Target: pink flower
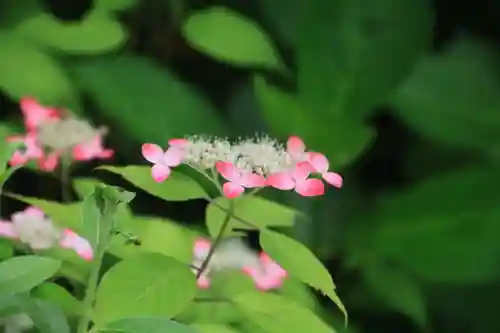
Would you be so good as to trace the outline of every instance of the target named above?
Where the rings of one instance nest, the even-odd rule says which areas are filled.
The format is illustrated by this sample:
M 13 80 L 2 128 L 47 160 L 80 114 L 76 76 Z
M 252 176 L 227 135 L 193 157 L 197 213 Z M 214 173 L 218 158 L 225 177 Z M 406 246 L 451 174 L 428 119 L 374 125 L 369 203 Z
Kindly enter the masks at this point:
M 246 267 L 243 269 L 245 273 L 249 274 L 253 279 L 258 289 L 265 291 L 272 289 L 277 289 L 283 284 L 283 280 L 287 277 L 287 272 L 282 268 L 265 253 L 263 251 L 260 255 L 261 266 L 262 265 L 261 269 L 254 267 Z
M 85 260 L 90 261 L 93 259 L 93 251 L 89 243 L 86 239 L 81 237 L 69 229 L 64 229 L 63 234 L 61 238 L 59 243 L 62 248 L 66 248 L 74 250 L 79 256 Z
M 7 142 L 22 142 L 26 148 L 19 150 L 15 151 L 10 160 L 8 161 L 11 166 L 25 165 L 24 164 L 31 160 L 38 159 L 42 157 L 43 153 L 42 149 L 38 146 L 36 138 L 36 134 L 32 133 L 28 133 L 27 135 L 23 136 L 18 135 L 9 137 L 7 138 Z
M 286 172 L 276 173 L 269 176 L 266 181 L 268 185 L 281 190 L 291 190 L 293 189 L 300 195 L 308 197 L 313 196 L 319 196 L 324 194 L 324 185 L 322 181 L 318 179 L 308 179 L 312 169 L 311 165 L 307 162 L 301 162 L 296 165 L 295 169 L 291 172 Z
M 235 198 L 239 196 L 243 193 L 245 188 L 252 188 L 261 187 L 265 186 L 265 179 L 264 177 L 254 173 L 245 171 L 239 171 L 232 163 L 228 162 L 222 162 L 220 161 L 216 163 L 216 167 L 221 176 L 229 181 L 223 184 L 223 193 L 225 197 L 230 198 Z
M 202 268 L 200 266 L 205 258 L 207 257 L 211 247 L 211 242 L 205 239 L 201 238 L 197 238 L 194 245 L 193 252 L 195 260 L 192 264 L 198 268 Z M 205 289 L 210 287 L 210 280 L 208 276 L 208 270 L 205 270 L 198 279 L 197 282 L 198 288 Z M 192 270 L 195 275 L 198 273 L 198 270 L 193 268 Z
M 54 171 L 57 167 L 61 156 L 61 152 L 57 151 L 54 151 L 48 154 L 45 154 L 41 156 L 38 162 L 40 169 L 44 171 L 50 172 Z
M 188 143 L 189 141 L 188 139 L 182 138 L 173 138 L 168 141 L 168 144 L 171 146 L 182 146 Z
M 45 107 L 39 104 L 34 98 L 28 97 L 23 97 L 20 101 L 20 105 L 22 113 L 23 113 L 25 126 L 28 131 L 34 131 L 38 126 L 44 122 L 54 119 L 60 119 L 60 114 L 56 108 L 50 107 Z
M 79 161 L 89 161 L 97 158 L 100 159 L 106 159 L 110 158 L 114 155 L 114 151 L 110 149 L 103 148 L 102 138 L 101 134 L 95 136 L 91 142 L 84 144 L 79 144 L 73 148 L 73 156 L 74 160 Z
M 3 237 L 11 239 L 15 239 L 19 238 L 19 236 L 16 231 L 13 224 L 9 221 L 4 220 L 0 220 L 0 237 Z
M 307 159 L 306 147 L 302 139 L 296 136 L 290 136 L 288 140 L 287 139 L 286 149 L 287 151 L 295 161 L 301 162 Z
M 172 147 L 164 151 L 159 145 L 146 143 L 142 145 L 142 154 L 145 159 L 153 164 L 152 171 L 151 171 L 153 179 L 157 182 L 161 182 L 167 179 L 171 172 L 171 168 L 180 165 L 182 160 L 183 156 L 182 150 L 177 147 Z
M 325 155 L 318 153 L 313 152 L 309 154 L 308 159 L 309 163 L 312 167 L 314 172 L 321 174 L 322 178 L 328 183 L 338 188 L 341 188 L 343 184 L 343 180 L 341 176 L 337 173 L 328 171 L 329 167 L 329 162 Z

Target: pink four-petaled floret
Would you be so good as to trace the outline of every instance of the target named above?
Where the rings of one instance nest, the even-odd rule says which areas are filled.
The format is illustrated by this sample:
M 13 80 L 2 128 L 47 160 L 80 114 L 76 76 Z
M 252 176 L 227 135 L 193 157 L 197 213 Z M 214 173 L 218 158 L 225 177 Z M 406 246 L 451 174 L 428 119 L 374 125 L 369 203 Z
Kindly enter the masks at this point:
M 144 158 L 153 164 L 151 172 L 153 179 L 157 182 L 162 182 L 168 178 L 171 172 L 171 168 L 180 165 L 183 156 L 183 152 L 180 148 L 173 146 L 164 151 L 159 145 L 147 143 L 142 145 L 142 154 Z

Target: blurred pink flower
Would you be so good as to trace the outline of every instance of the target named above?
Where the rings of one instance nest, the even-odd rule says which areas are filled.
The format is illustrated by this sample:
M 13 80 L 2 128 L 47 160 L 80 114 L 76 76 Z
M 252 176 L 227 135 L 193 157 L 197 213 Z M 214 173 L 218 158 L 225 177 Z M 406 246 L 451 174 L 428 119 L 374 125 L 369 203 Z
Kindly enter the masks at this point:
M 68 229 L 61 230 L 54 226 L 53 221 L 46 217 L 42 210 L 32 206 L 15 213 L 11 217 L 11 221 L 0 220 L 0 237 L 18 240 L 27 245 L 34 250 L 43 250 L 52 248 L 58 244 L 63 248 L 68 248 L 73 250 L 81 257 L 85 260 L 92 260 L 93 256 L 93 252 L 89 242 L 72 231 Z
M 301 162 L 296 165 L 294 170 L 290 172 L 284 172 L 272 174 L 267 178 L 266 183 L 268 185 L 281 190 L 291 190 L 293 189 L 300 195 L 308 197 L 313 196 L 319 196 L 324 194 L 324 185 L 322 181 L 318 179 L 308 179 L 312 169 L 311 165 L 307 162 Z
M 191 269 L 195 275 L 198 273 L 198 269 L 200 269 L 204 259 L 206 258 L 210 250 L 211 246 L 211 242 L 205 239 L 201 238 L 197 238 L 195 241 L 193 251 L 194 257 L 193 264 L 196 268 Z M 206 269 L 200 276 L 197 281 L 198 287 L 202 289 L 210 288 L 210 280 L 208 276 L 208 270 Z
M 262 176 L 255 173 L 245 171 L 241 171 L 236 168 L 232 163 L 228 162 L 222 162 L 220 161 L 216 163 L 216 168 L 223 178 L 225 178 L 228 182 L 224 183 L 223 188 L 223 192 L 224 196 L 231 199 L 240 196 L 245 190 L 245 188 L 252 188 L 261 187 L 265 186 L 265 178 Z
M 171 172 L 171 168 L 180 165 L 182 160 L 183 155 L 182 150 L 178 147 L 173 146 L 169 148 L 165 151 L 159 146 L 155 144 L 146 143 L 142 145 L 142 154 L 145 159 L 153 164 L 151 172 L 153 179 L 157 182 L 162 182 L 168 178 Z
M 37 160 L 43 157 L 43 152 L 41 148 L 37 145 L 36 134 L 32 132 L 23 136 L 19 135 L 11 136 L 7 138 L 7 142 L 21 142 L 25 145 L 24 149 L 19 150 L 15 151 L 11 158 L 10 157 L 9 164 L 12 166 L 17 166 L 26 164 L 29 160 Z
M 20 101 L 20 107 L 24 117 L 25 126 L 28 132 L 35 131 L 42 123 L 53 120 L 61 119 L 59 111 L 53 107 L 46 107 L 39 104 L 37 100 L 31 97 L 23 97 Z
M 102 139 L 102 135 L 100 134 L 95 136 L 95 137 L 92 141 L 88 143 L 84 143 L 77 145 L 73 148 L 73 156 L 74 160 L 79 161 L 87 161 L 92 160 L 97 158 L 100 159 L 106 159 L 110 158 L 114 155 L 114 151 L 103 147 Z
M 271 259 L 270 256 L 263 252 L 260 255 L 261 264 L 261 268 L 255 267 L 246 267 L 242 270 L 248 274 L 252 277 L 258 289 L 265 291 L 280 288 L 282 285 L 284 280 L 287 276 L 287 272 Z

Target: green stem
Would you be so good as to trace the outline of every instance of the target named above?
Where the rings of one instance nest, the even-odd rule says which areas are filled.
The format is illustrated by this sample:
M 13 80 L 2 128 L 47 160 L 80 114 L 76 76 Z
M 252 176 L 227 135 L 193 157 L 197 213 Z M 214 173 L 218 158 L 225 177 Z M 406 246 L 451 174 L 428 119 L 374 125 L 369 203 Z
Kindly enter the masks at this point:
M 63 155 L 61 159 L 60 175 L 61 185 L 61 194 L 63 203 L 67 203 L 71 201 L 71 195 L 69 185 L 70 187 L 70 168 L 71 166 L 70 161 L 67 157 Z
M 220 230 L 215 239 L 211 247 L 207 256 L 203 262 L 198 272 L 197 271 L 196 280 L 200 277 L 207 267 L 211 259 L 214 254 L 217 247 L 219 245 L 223 238 L 225 231 L 228 226 L 230 221 L 233 214 L 234 206 L 234 201 L 232 200 L 231 199 L 229 208 L 226 212 L 226 215 Z

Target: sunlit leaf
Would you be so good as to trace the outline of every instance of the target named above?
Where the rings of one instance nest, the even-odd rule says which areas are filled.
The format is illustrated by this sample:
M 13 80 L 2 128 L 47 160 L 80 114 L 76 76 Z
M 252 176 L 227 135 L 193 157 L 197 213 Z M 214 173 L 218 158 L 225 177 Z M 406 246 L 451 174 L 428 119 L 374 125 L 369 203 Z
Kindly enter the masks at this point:
M 330 298 L 339 308 L 343 313 L 347 322 L 347 312 L 344 306 L 335 291 L 336 288 L 332 278 L 328 271 L 316 257 L 308 248 L 296 241 L 282 234 L 269 230 L 262 230 L 260 234 L 260 243 L 265 252 L 267 253 L 277 262 L 292 276 L 300 280 L 314 288 L 318 289 Z
M 171 333 L 199 333 L 198 331 L 184 324 L 177 322 L 165 317 L 149 317 L 135 316 L 120 319 L 112 322 L 99 329 L 98 329 L 97 333 Z
M 240 294 L 232 298 L 235 304 L 246 316 L 248 321 L 252 322 L 267 332 L 286 333 L 301 333 L 305 332 L 326 333 L 335 333 L 334 329 L 330 327 L 315 315 L 312 311 L 293 302 L 286 298 L 277 295 L 266 293 L 247 293 L 245 294 Z
M 287 206 L 256 196 L 250 195 L 244 197 L 237 202 L 234 209 L 233 216 L 230 220 L 229 226 L 226 230 L 227 234 L 231 234 L 231 229 L 237 228 L 242 229 L 256 230 L 267 226 L 288 227 L 293 225 L 295 220 L 301 213 Z M 206 221 L 210 234 L 215 237 L 219 232 L 223 224 L 230 205 L 230 200 L 220 196 L 208 205 L 206 213 Z
M 92 13 L 86 16 L 83 20 L 67 22 L 58 20 L 55 16 L 45 12 L 40 12 L 24 20 L 17 25 L 14 31 L 40 45 L 49 47 L 61 52 L 73 54 L 95 54 L 110 51 L 119 47 L 124 44 L 127 36 L 123 26 L 112 18 Z
M 71 293 L 61 286 L 55 283 L 49 282 L 45 282 L 34 289 L 31 294 L 35 298 L 47 301 L 57 305 L 63 312 L 67 316 L 76 316 L 80 314 L 81 305 L 80 301 L 75 298 Z
M 74 105 L 77 98 L 77 94 L 70 80 L 66 74 L 56 61 L 46 53 L 44 53 L 31 43 L 20 38 L 17 34 L 0 33 L 0 43 L 2 46 L 0 49 L 0 88 L 12 98 L 16 100 L 24 96 L 32 96 L 37 98 L 42 104 L 53 105 Z
M 177 171 L 172 171 L 168 179 L 163 183 L 158 183 L 154 181 L 151 175 L 151 166 L 128 166 L 122 167 L 108 166 L 104 166 L 100 168 L 120 175 L 128 181 L 147 192 L 168 201 L 182 201 L 207 197 L 207 195 L 203 188 L 193 179 Z
M 430 0 L 384 0 L 367 2 L 363 0 L 315 0 L 302 3 L 300 15 L 297 50 L 298 76 L 300 99 L 306 109 L 330 116 L 344 115 L 358 119 L 376 106 L 386 101 L 392 92 L 410 73 L 416 62 L 429 47 L 432 41 L 433 23 L 433 8 Z
M 42 300 L 31 298 L 27 296 L 18 296 L 17 298 L 16 307 L 21 311 L 29 316 L 37 329 L 41 333 L 71 333 L 70 328 L 64 314 L 56 304 Z
M 192 327 L 198 332 L 201 333 L 236 333 L 239 331 L 227 325 L 207 324 L 195 324 L 197 323 L 189 325 Z
M 159 316 L 172 317 L 181 312 L 196 295 L 196 285 L 195 276 L 186 265 L 164 255 L 151 253 L 144 253 L 124 260 L 114 266 L 104 275 L 97 292 L 96 303 L 93 314 L 93 319 L 99 326 L 111 321 L 130 316 Z
M 40 256 L 28 255 L 11 258 L 0 263 L 0 294 L 19 293 L 29 291 L 34 287 L 40 284 L 47 279 L 53 276 L 61 267 L 61 261 Z
M 188 17 L 183 27 L 183 34 L 188 41 L 194 48 L 215 58 L 222 61 L 241 66 L 257 66 L 278 69 L 282 66 L 281 61 L 270 39 L 264 31 L 254 22 L 240 14 L 224 7 L 216 6 L 196 12 Z

